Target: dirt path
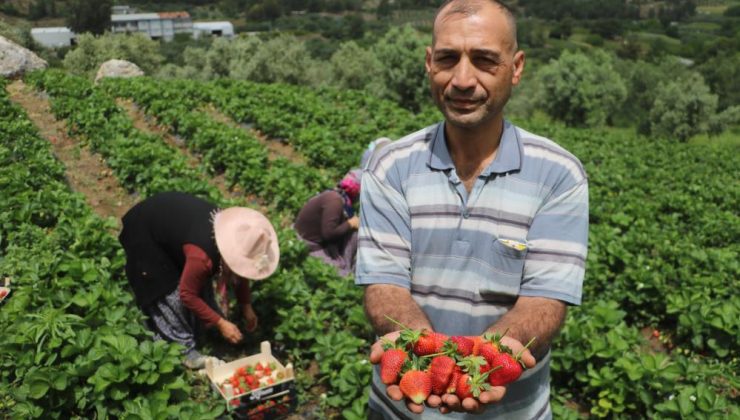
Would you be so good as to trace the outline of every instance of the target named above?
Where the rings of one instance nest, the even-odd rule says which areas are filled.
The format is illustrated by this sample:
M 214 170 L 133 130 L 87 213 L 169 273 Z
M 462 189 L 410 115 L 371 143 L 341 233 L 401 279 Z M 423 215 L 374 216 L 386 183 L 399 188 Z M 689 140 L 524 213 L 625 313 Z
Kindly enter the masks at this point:
M 11 100 L 23 108 L 38 130 L 41 137 L 46 139 L 51 143 L 53 152 L 57 159 L 63 163 L 66 169 L 66 177 L 71 189 L 84 195 L 88 203 L 97 214 L 103 217 L 114 217 L 120 226 L 120 220 L 123 215 L 136 201 L 136 197 L 128 193 L 120 185 L 110 169 L 99 155 L 94 154 L 78 140 L 68 135 L 65 122 L 56 120 L 51 111 L 49 102 L 45 95 L 35 92 L 32 87 L 25 85 L 22 80 L 17 80 L 6 86 Z
M 185 145 L 184 141 L 171 134 L 167 127 L 159 125 L 153 117 L 148 116 L 130 99 L 116 98 L 116 103 L 126 111 L 128 115 L 132 120 L 134 127 L 142 132 L 159 136 L 168 144 L 177 149 L 185 156 L 187 162 L 192 168 L 200 168 L 200 159 L 189 150 Z M 225 197 L 237 199 L 246 195 L 238 187 L 230 188 L 227 181 L 223 175 L 210 175 L 209 182 L 218 188 Z M 247 195 L 247 200 L 258 205 L 258 199 Z
M 270 138 L 258 130 L 252 128 L 248 128 L 241 124 L 236 123 L 233 119 L 219 111 L 211 104 L 201 109 L 216 121 L 226 124 L 230 126 L 242 129 L 246 131 L 262 143 L 268 150 L 268 159 L 273 160 L 279 157 L 283 157 L 297 164 L 306 164 L 306 159 L 291 146 L 279 140 Z

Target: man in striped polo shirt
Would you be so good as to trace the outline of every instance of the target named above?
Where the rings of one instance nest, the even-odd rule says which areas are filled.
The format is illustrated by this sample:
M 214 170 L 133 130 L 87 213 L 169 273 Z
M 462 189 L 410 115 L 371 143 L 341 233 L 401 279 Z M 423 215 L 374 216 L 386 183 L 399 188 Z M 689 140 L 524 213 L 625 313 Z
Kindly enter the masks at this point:
M 495 0 L 451 0 L 441 6 L 435 19 L 432 46 L 427 48 L 426 65 L 433 97 L 446 121 L 421 130 L 385 147 L 370 162 L 362 180 L 360 239 L 355 283 L 365 286 L 365 310 L 377 334 L 395 340 L 398 328 L 386 319 L 386 315 L 414 329 L 429 329 L 450 335 L 480 335 L 487 331 L 508 332 L 505 343 L 516 351 L 533 336 L 537 341 L 522 361 L 531 368 L 507 388 L 495 387 L 478 398 L 461 401 L 455 396 L 430 397 L 425 407 L 406 401 L 397 386 L 384 387 L 375 368 L 370 398 L 371 418 L 492 418 L 531 419 L 550 418 L 549 391 L 549 345 L 564 321 L 567 305 L 579 305 L 586 257 L 588 229 L 588 189 L 586 175 L 578 159 L 553 142 L 512 125 L 502 117 L 513 86 L 518 84 L 524 67 L 524 53 L 517 49 L 514 16 Z M 379 342 L 372 347 L 371 362 L 377 363 L 382 353 Z

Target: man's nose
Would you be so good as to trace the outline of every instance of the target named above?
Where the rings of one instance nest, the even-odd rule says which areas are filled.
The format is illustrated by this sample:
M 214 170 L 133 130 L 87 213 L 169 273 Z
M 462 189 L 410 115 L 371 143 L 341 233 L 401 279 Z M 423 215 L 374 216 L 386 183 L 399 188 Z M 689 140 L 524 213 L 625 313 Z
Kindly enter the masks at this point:
M 473 65 L 466 57 L 462 57 L 455 67 L 453 77 L 451 82 L 454 88 L 461 91 L 466 91 L 475 88 L 476 84 L 475 70 Z

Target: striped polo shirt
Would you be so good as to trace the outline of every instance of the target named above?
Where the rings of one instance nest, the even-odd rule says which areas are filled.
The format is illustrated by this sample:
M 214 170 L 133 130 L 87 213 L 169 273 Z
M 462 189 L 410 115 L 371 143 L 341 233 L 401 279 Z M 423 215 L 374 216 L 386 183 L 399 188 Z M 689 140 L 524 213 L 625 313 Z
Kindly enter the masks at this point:
M 495 159 L 477 178 L 469 195 L 457 174 L 446 144 L 443 123 L 433 125 L 386 146 L 369 164 L 362 180 L 361 209 L 356 275 L 357 285 L 390 284 L 407 288 L 416 302 L 428 316 L 435 330 L 450 335 L 480 335 L 514 304 L 518 296 L 547 297 L 575 305 L 580 304 L 587 248 L 588 226 L 588 192 L 587 177 L 579 160 L 552 141 L 528 132 L 505 121 L 500 145 Z M 427 408 L 421 416 L 410 414 L 403 403 L 389 401 L 375 369 L 370 400 L 371 407 L 391 418 L 455 419 L 462 418 L 549 418 L 549 353 L 536 367 L 525 372 L 519 380 L 509 386 L 502 402 L 489 405 L 483 415 L 474 416 L 461 413 L 442 415 L 438 411 Z

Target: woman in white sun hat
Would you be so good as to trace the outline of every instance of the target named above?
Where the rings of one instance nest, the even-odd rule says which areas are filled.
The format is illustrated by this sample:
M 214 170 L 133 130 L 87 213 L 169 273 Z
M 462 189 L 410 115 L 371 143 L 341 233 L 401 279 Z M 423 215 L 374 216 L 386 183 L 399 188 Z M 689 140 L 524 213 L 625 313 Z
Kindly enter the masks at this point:
M 138 305 L 148 317 L 148 325 L 158 338 L 182 344 L 185 348 L 185 365 L 193 369 L 202 368 L 205 359 L 195 348 L 195 337 L 200 327 L 216 327 L 226 340 L 232 343 L 239 343 L 243 337 L 238 327 L 228 320 L 227 284 L 233 286 L 248 332 L 256 329 L 258 320 L 251 303 L 250 280 L 262 280 L 271 275 L 277 267 L 279 259 L 278 241 L 274 228 L 267 218 L 257 211 L 239 206 L 221 210 L 209 202 L 186 193 L 168 192 L 154 195 L 132 207 L 123 217 L 123 227 L 119 239 L 126 253 L 126 273 Z

